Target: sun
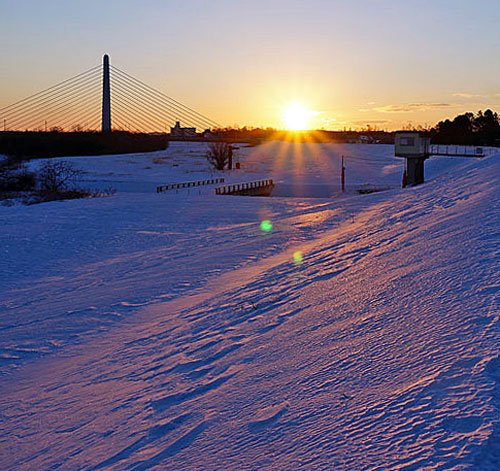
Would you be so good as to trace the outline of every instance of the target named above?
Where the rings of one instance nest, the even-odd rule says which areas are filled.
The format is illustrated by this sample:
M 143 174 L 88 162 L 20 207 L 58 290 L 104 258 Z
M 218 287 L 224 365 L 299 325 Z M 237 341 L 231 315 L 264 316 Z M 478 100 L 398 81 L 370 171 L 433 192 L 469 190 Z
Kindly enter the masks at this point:
M 292 103 L 286 107 L 283 111 L 283 119 L 286 129 L 296 131 L 309 129 L 310 119 L 314 113 L 298 103 Z

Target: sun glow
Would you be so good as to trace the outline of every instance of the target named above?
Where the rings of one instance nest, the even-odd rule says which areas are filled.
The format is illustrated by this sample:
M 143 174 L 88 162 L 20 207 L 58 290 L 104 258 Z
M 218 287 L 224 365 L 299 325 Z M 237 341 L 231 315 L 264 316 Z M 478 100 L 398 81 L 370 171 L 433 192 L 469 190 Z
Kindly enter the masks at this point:
M 315 114 L 313 111 L 307 109 L 299 103 L 294 103 L 287 106 L 283 111 L 283 119 L 286 129 L 294 131 L 305 130 L 309 129 L 310 125 L 310 121 L 311 117 Z

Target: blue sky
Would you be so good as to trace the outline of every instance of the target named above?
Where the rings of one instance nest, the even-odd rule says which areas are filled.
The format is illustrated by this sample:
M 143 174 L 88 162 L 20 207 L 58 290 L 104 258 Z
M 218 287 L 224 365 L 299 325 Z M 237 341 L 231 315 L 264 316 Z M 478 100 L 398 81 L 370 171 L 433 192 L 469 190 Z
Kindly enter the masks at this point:
M 103 53 L 110 53 L 112 63 L 223 124 L 279 126 L 283 108 L 293 101 L 315 111 L 315 127 L 340 128 L 372 123 L 381 127 L 396 128 L 407 122 L 432 124 L 446 116 L 487 107 L 500 108 L 500 62 L 497 57 L 500 50 L 500 0 L 420 0 L 412 1 L 382 0 L 334 1 L 254 0 L 248 2 L 221 0 L 64 1 L 0 0 L 0 42 L 2 49 L 2 66 L 0 72 L 0 107 L 76 74 L 99 63 Z

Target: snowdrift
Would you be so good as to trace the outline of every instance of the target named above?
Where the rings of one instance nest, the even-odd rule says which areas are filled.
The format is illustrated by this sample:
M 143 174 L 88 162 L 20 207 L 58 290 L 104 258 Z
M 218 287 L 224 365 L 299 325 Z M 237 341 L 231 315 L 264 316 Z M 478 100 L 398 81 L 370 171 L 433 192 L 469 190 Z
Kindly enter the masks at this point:
M 0 388 L 2 419 L 0 459 L 3 469 L 336 469 L 340 470 L 433 469 L 495 470 L 499 458 L 498 259 L 498 156 L 465 162 L 420 187 L 332 200 L 230 198 L 232 211 L 221 211 L 207 198 L 168 196 L 153 206 L 149 195 L 119 196 L 102 201 L 52 203 L 39 208 L 10 208 L 7 230 L 15 231 L 27 218 L 48 219 L 57 227 L 46 235 L 41 227 L 37 235 L 49 252 L 39 266 L 28 266 L 29 254 L 19 256 L 25 273 L 7 288 L 0 334 L 6 361 L 11 367 L 24 346 L 39 355 L 42 348 L 59 352 L 5 369 Z M 275 231 L 261 235 L 255 220 L 271 218 Z M 103 322 L 101 317 L 112 304 L 119 321 Z M 65 250 L 53 245 L 58 229 L 67 240 Z M 292 254 L 301 251 L 303 262 L 294 262 Z M 36 287 L 23 285 L 27 279 L 37 279 Z M 73 334 L 83 336 L 75 343 L 67 339 Z

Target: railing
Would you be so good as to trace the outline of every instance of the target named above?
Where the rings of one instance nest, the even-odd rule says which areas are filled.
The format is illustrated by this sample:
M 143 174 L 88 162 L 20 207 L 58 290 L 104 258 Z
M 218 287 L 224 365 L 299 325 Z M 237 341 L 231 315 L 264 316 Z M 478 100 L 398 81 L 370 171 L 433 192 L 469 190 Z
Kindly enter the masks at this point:
M 203 186 L 224 183 L 225 179 L 223 178 L 217 178 L 213 179 L 205 180 L 189 182 L 176 183 L 159 186 L 156 189 L 157 193 L 165 192 L 170 190 L 187 188 Z
M 435 144 L 429 146 L 429 154 L 435 156 L 446 156 L 469 157 L 473 157 L 480 158 L 490 154 L 492 150 L 487 148 L 476 146 L 443 145 Z
M 272 179 L 258 181 L 234 184 L 216 188 L 214 192 L 218 195 L 228 195 L 249 192 L 257 192 L 260 190 L 267 190 L 270 192 L 274 186 L 274 183 Z

